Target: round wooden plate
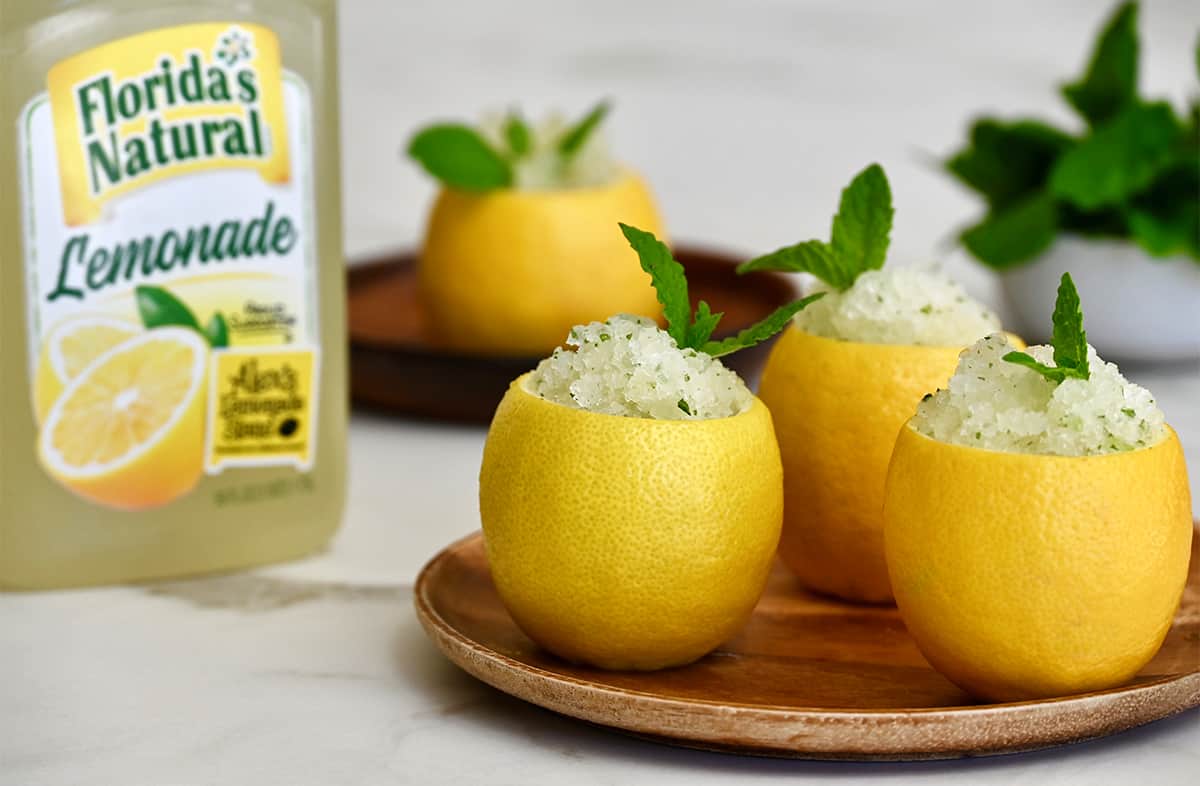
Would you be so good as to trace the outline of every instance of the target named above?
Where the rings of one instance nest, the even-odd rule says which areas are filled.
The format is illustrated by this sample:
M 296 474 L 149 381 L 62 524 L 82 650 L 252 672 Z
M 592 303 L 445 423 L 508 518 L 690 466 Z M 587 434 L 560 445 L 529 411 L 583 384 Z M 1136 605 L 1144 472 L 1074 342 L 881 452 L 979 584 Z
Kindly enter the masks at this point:
M 393 412 L 445 419 L 487 423 L 511 381 L 534 367 L 541 358 L 470 355 L 439 348 L 432 338 L 417 290 L 415 254 L 398 252 L 369 259 L 351 266 L 348 279 L 348 307 L 351 396 L 357 404 Z M 675 249 L 675 255 L 687 271 L 693 303 L 703 298 L 717 311 L 726 313 L 713 339 L 722 339 L 756 322 L 797 296 L 790 278 L 774 273 L 742 277 L 733 272 L 739 258 L 709 250 L 684 246 Z M 772 342 L 765 342 L 722 359 L 754 389 Z
M 569 664 L 541 650 L 520 632 L 503 607 L 490 578 L 481 532 L 448 547 L 426 565 L 416 582 L 415 610 L 428 635 L 449 659 L 480 680 L 517 697 L 565 715 L 675 745 L 755 755 L 822 759 L 899 760 L 951 758 L 1027 751 L 1105 736 L 1200 705 L 1200 539 L 1194 538 L 1189 581 L 1176 620 L 1160 652 L 1127 687 L 1042 701 L 979 705 L 926 664 L 893 607 L 850 606 L 809 594 L 778 564 L 749 624 L 738 637 L 691 666 L 651 673 L 609 672 Z

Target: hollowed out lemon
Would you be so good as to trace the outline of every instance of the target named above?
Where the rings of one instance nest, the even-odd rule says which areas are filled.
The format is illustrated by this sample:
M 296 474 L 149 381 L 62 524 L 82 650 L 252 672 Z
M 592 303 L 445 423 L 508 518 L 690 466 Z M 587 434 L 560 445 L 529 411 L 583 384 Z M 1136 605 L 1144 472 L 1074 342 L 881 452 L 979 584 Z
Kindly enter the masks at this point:
M 695 661 L 735 634 L 747 619 L 762 592 L 778 540 L 782 511 L 782 475 L 770 414 L 757 398 L 745 412 L 724 419 L 668 421 L 597 414 L 544 400 L 524 388 L 528 375 L 514 382 L 498 408 L 486 442 L 480 478 L 480 508 L 491 572 L 503 601 L 518 625 L 540 646 L 566 659 L 612 669 L 656 669 Z
M 446 190 L 439 195 L 430 218 L 419 267 L 420 294 L 432 324 L 434 340 L 447 347 L 473 353 L 542 356 L 561 344 L 572 326 L 624 313 L 656 317 L 662 312 L 651 283 L 619 229 L 618 221 L 664 236 L 662 222 L 649 190 L 639 176 L 626 171 L 610 185 L 550 190 L 501 190 L 477 194 Z
M 886 555 L 896 599 L 907 628 L 930 663 L 963 689 L 985 700 L 1008 701 L 1059 696 L 1114 687 L 1131 679 L 1155 654 L 1167 633 L 1185 585 L 1192 533 L 1191 503 L 1182 448 L 1173 430 L 1152 447 L 1097 456 L 1071 457 L 1006 453 L 939 442 L 906 427 L 899 434 L 889 472 L 884 510 Z
M 762 378 L 759 395 L 772 412 L 783 461 L 785 488 L 785 522 L 779 551 L 786 564 L 806 585 L 821 592 L 860 602 L 888 602 L 892 600 L 883 548 L 883 494 L 887 468 L 898 431 L 915 412 L 921 397 L 944 385 L 954 372 L 961 348 L 860 343 L 815 336 L 790 325 L 773 348 Z

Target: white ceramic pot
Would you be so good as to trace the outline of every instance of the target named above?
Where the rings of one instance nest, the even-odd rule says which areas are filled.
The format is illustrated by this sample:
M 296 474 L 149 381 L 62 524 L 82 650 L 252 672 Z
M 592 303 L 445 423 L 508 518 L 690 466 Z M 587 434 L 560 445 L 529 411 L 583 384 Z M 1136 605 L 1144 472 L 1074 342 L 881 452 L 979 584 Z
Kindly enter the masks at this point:
M 1066 235 L 1058 238 L 1050 249 L 1031 263 L 1003 272 L 1002 281 L 1015 323 L 1008 327 L 1031 343 L 1048 343 L 1051 331 L 1051 318 L 1061 273 L 1070 271 L 1083 305 L 1088 340 L 1105 359 L 1162 362 L 1186 361 L 1200 358 L 1200 264 L 1186 257 L 1154 259 L 1131 242 Z

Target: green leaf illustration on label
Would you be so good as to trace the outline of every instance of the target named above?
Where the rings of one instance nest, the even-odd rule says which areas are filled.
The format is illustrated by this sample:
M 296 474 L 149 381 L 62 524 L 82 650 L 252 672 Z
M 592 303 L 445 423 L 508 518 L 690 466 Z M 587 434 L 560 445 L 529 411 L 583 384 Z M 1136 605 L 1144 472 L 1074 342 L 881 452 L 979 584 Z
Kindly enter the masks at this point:
M 164 288 L 144 285 L 136 288 L 135 293 L 137 307 L 143 324 L 149 329 L 170 326 L 186 327 L 195 330 L 203 336 L 213 348 L 223 348 L 229 346 L 229 330 L 225 317 L 219 311 L 213 313 L 206 325 L 202 327 L 192 310 L 181 300 Z

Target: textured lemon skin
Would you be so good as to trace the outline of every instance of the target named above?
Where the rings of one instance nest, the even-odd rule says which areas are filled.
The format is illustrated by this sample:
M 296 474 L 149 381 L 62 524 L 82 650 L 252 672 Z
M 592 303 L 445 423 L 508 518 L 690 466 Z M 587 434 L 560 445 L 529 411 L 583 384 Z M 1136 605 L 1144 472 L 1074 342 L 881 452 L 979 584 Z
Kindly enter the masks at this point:
M 610 185 L 587 188 L 521 191 L 509 189 L 476 194 L 444 189 L 439 195 L 431 214 L 418 271 L 421 296 L 437 341 L 450 348 L 477 353 L 544 355 L 563 342 L 572 326 L 624 313 L 656 317 L 662 312 L 649 278 L 617 226 L 620 221 L 665 237 L 662 221 L 650 191 L 638 175 L 626 171 Z
M 782 334 L 768 358 L 758 393 L 773 415 L 784 468 L 785 488 L 785 518 L 779 553 L 790 569 L 810 588 L 856 602 L 884 603 L 892 600 L 883 548 L 882 505 L 887 468 L 898 430 L 915 412 L 921 397 L 944 385 L 954 372 L 961 347 L 931 347 L 850 342 L 810 335 L 793 325 Z
M 111 508 L 134 511 L 162 506 L 186 494 L 196 486 L 203 474 L 208 385 L 203 380 L 177 420 L 161 440 L 133 460 L 106 473 L 92 476 L 68 474 L 62 471 L 47 455 L 47 444 L 52 435 L 49 427 L 39 434 L 38 448 L 41 464 L 56 481 L 80 497 Z
M 907 627 L 929 662 L 957 685 L 981 699 L 1000 702 L 1052 697 L 1109 688 L 1126 682 L 1153 657 L 1165 637 L 1185 586 L 1192 534 L 1190 494 L 1182 448 L 1173 430 L 1157 445 L 1133 451 L 1083 458 L 1002 453 L 938 442 L 906 427 L 899 434 L 889 472 L 884 510 L 886 554 L 898 606 Z
M 749 410 L 729 418 L 693 421 L 663 421 L 596 414 L 545 401 L 522 388 L 527 375 L 514 382 L 497 409 L 485 446 L 480 479 L 481 517 L 492 574 L 504 604 L 523 631 L 544 648 L 568 660 L 610 669 L 648 670 L 685 664 L 700 658 L 739 631 L 762 593 L 777 545 L 782 517 L 782 471 L 769 412 L 756 398 Z

